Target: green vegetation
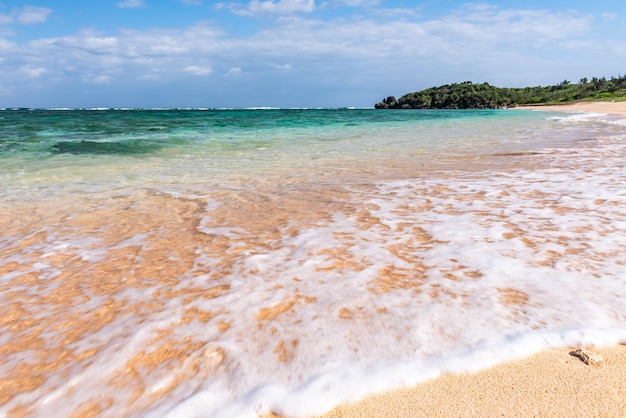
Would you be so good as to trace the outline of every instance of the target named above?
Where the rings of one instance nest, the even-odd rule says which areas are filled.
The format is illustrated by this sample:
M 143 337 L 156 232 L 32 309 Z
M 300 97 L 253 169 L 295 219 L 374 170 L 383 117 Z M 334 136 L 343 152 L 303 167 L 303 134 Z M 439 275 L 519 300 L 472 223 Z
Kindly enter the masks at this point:
M 405 94 L 397 100 L 392 95 L 374 106 L 378 109 L 488 109 L 512 107 L 520 105 L 551 104 L 585 100 L 626 100 L 626 76 L 620 76 L 609 79 L 604 78 L 581 79 L 577 85 L 566 80 L 556 85 L 519 88 L 502 88 L 493 86 L 486 83 L 476 84 L 469 81 L 425 89 L 421 91 Z

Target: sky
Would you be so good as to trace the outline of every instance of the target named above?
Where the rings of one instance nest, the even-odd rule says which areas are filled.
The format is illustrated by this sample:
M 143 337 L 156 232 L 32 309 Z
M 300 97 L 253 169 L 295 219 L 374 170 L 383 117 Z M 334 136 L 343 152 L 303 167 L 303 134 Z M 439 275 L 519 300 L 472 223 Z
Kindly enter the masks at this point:
M 410 1 L 360 0 L 111 0 L 0 0 L 0 107 L 370 107 L 388 95 L 398 96 L 433 86 L 465 81 L 486 82 L 503 88 L 556 84 L 562 81 L 578 82 L 582 78 L 619 76 L 626 73 L 626 1 L 533 0 L 472 2 L 451 0 Z

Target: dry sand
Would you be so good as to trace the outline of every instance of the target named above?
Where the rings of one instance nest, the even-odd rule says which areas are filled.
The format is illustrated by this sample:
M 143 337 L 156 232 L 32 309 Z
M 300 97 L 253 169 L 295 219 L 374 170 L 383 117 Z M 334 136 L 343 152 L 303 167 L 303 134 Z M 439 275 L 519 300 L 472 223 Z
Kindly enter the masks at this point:
M 411 388 L 401 389 L 372 396 L 358 402 L 339 406 L 327 414 L 324 418 L 385 417 L 626 417 L 626 344 L 613 347 L 591 348 L 593 352 L 600 354 L 604 360 L 599 366 L 588 365 L 572 353 L 577 348 L 550 349 L 525 359 L 502 364 L 474 374 L 446 375 Z M 521 108 L 550 111 L 582 111 L 621 115 L 626 117 L 626 102 L 582 102 L 569 104 L 544 106 L 529 106 Z
M 515 109 L 527 109 L 551 111 L 581 111 L 614 114 L 626 116 L 626 101 L 619 101 L 615 102 L 577 102 L 555 105 L 520 106 Z
M 602 355 L 605 360 L 598 366 L 587 365 L 567 349 L 551 349 L 526 359 L 505 363 L 474 374 L 446 375 L 412 388 L 396 390 L 370 397 L 358 402 L 338 407 L 325 416 L 326 418 L 349 417 L 556 417 L 626 417 L 626 344 L 615 347 L 598 348 L 593 351 Z

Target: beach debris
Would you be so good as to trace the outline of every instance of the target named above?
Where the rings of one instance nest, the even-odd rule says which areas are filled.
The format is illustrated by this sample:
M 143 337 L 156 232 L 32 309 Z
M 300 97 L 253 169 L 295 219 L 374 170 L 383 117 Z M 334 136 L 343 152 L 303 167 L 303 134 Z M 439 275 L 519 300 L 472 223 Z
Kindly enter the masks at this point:
M 573 355 L 580 358 L 585 364 L 590 365 L 596 366 L 600 365 L 603 361 L 603 357 L 599 354 L 580 348 L 573 352 Z

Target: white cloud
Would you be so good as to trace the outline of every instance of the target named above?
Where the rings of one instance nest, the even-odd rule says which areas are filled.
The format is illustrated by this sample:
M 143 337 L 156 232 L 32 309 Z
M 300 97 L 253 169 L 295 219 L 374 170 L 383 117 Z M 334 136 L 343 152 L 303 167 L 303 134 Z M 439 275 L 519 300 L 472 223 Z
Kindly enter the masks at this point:
M 125 0 L 120 2 L 119 3 L 118 1 L 117 6 L 121 8 L 136 8 L 145 7 L 146 5 L 143 0 Z
M 616 13 L 603 13 L 602 16 L 605 20 L 609 21 L 613 21 L 615 20 L 620 16 Z
M 213 69 L 209 66 L 204 66 L 204 67 L 193 65 L 184 68 L 183 71 L 189 73 L 193 75 L 201 76 L 205 76 L 209 75 L 213 73 Z
M 282 70 L 290 70 L 292 69 L 292 65 L 290 64 L 273 64 L 272 66 L 275 68 Z
M 239 67 L 231 67 L 225 75 L 226 76 L 232 76 L 238 74 L 242 72 L 242 69 Z
M 333 6 L 338 6 L 359 7 L 371 7 L 377 5 L 381 3 L 381 0 L 337 0 L 333 2 Z
M 46 21 L 48 17 L 52 12 L 52 9 L 47 8 L 43 7 L 29 6 L 25 6 L 17 13 L 16 17 L 16 21 L 21 24 L 33 24 L 42 23 Z
M 10 14 L 0 14 L 0 25 L 4 25 L 12 23 L 17 23 L 23 25 L 29 25 L 43 23 L 46 21 L 52 12 L 52 9 L 34 6 L 25 6 L 20 8 L 14 8 Z
M 45 68 L 41 67 L 36 67 L 29 65 L 25 66 L 23 66 L 20 70 L 24 73 L 33 78 L 37 78 L 49 71 Z
M 37 39 L 22 45 L 11 43 L 0 38 L 0 52 L 10 51 L 8 62 L 0 64 L 0 69 L 11 72 L 13 79 L 17 80 L 27 75 L 34 75 L 34 69 L 41 67 L 49 70 L 45 73 L 39 73 L 42 78 L 49 74 L 57 79 L 79 79 L 86 83 L 102 84 L 131 79 L 166 79 L 170 77 L 178 77 L 182 73 L 207 76 L 214 71 L 210 66 L 201 67 L 195 64 L 196 57 L 220 56 L 217 39 L 220 32 L 204 24 L 200 24 L 181 30 L 151 30 L 147 31 L 123 30 L 114 36 L 104 36 L 92 31 L 86 31 L 70 36 Z M 29 64 L 33 70 L 29 73 L 16 71 Z M 5 78 L 5 84 L 12 82 Z
M 90 74 L 86 74 L 82 76 L 81 77 L 82 81 L 86 83 L 93 84 L 109 84 L 111 81 L 111 76 L 102 74 L 98 75 Z
M 548 45 L 585 36 L 589 29 L 591 19 L 576 14 L 560 13 L 552 14 L 545 11 L 517 10 L 502 10 L 490 8 L 467 8 L 439 19 L 427 21 L 410 21 L 405 18 L 386 25 L 372 19 L 358 19 L 326 22 L 300 17 L 284 17 L 276 21 L 274 26 L 244 37 L 229 37 L 206 22 L 180 30 L 123 30 L 114 36 L 105 36 L 92 32 L 83 32 L 76 35 L 38 40 L 31 43 L 31 53 L 36 56 L 46 57 L 51 61 L 70 62 L 94 71 L 99 65 L 140 66 L 153 70 L 155 66 L 174 73 L 184 67 L 189 74 L 211 74 L 213 67 L 200 67 L 192 61 L 222 63 L 224 73 L 235 67 L 258 67 L 264 63 L 289 63 L 291 69 L 308 67 L 348 65 L 353 67 L 380 60 L 415 61 L 427 56 L 429 60 L 472 56 L 473 61 L 480 61 L 486 57 L 517 50 L 519 44 L 529 48 L 536 42 Z M 104 57 L 114 57 L 118 60 L 109 60 Z
M 139 76 L 138 79 L 143 80 L 153 81 L 157 81 L 161 79 L 161 76 L 160 76 L 156 74 L 144 74 L 146 75 Z
M 276 1 L 272 0 L 263 1 L 253 0 L 246 5 L 242 5 L 238 3 L 219 3 L 215 6 L 219 9 L 227 9 L 236 14 L 240 15 L 249 16 L 261 14 L 268 14 L 285 15 L 303 13 L 309 13 L 315 10 L 315 0 L 280 0 Z
M 216 48 L 221 32 L 205 24 L 198 24 L 185 29 L 177 30 L 160 30 L 158 29 L 146 31 L 130 30 L 123 30 L 119 36 L 122 53 L 129 57 L 135 58 L 146 57 L 154 57 L 152 58 L 182 56 L 211 51 Z
M 49 68 L 56 67 L 62 72 L 71 63 L 77 73 L 92 74 L 115 70 L 120 74 L 135 71 L 135 79 L 158 70 L 160 79 L 182 72 L 193 75 L 208 76 L 216 70 L 211 66 L 198 66 L 197 61 L 220 63 L 219 72 L 232 75 L 244 68 L 255 68 L 255 72 L 289 70 L 294 74 L 317 69 L 336 73 L 336 77 L 357 71 L 369 72 L 371 68 L 387 69 L 391 63 L 395 66 L 454 61 L 457 68 L 467 64 L 473 66 L 515 55 L 519 45 L 530 47 L 537 42 L 547 44 L 583 36 L 589 28 L 589 18 L 575 14 L 473 7 L 436 20 L 418 21 L 399 19 L 392 23 L 380 23 L 372 19 L 339 20 L 326 22 L 300 17 L 284 17 L 276 21 L 274 26 L 241 38 L 227 38 L 224 33 L 207 23 L 203 23 L 179 30 L 123 30 L 114 36 L 105 36 L 92 32 L 83 32 L 73 36 L 43 39 L 32 42 L 24 56 L 45 57 L 46 62 L 38 66 Z M 291 8 L 295 5 L 314 2 L 291 2 Z M 99 80 L 93 76 L 85 76 L 89 80 Z
M 179 0 L 184 4 L 193 5 L 195 6 L 200 5 L 202 4 L 202 0 Z
M 392 19 L 397 18 L 401 19 L 416 18 L 421 16 L 421 7 L 414 8 L 380 8 L 376 9 L 376 15 L 382 18 Z
M 544 41 L 564 39 L 580 34 L 589 30 L 592 22 L 592 17 L 570 12 L 553 13 L 546 10 L 532 10 L 510 9 L 502 10 L 494 6 L 486 5 L 468 5 L 456 13 L 435 23 L 444 25 L 446 30 L 452 30 L 457 34 L 494 40 L 499 38 L 504 41 L 513 39 L 501 38 L 515 36 L 516 41 L 522 38 L 532 38 Z M 458 24 L 458 30 L 454 31 Z
M 194 61 L 220 63 L 222 74 L 234 68 L 258 68 L 266 63 L 290 63 L 285 65 L 265 65 L 278 70 L 341 66 L 356 68 L 360 66 L 370 67 L 375 61 L 383 68 L 391 63 L 412 62 L 419 60 L 465 60 L 479 62 L 499 55 L 510 56 L 523 44 L 525 49 L 540 41 L 543 45 L 584 37 L 590 26 L 590 18 L 575 14 L 525 10 L 503 10 L 492 8 L 466 8 L 442 18 L 428 21 L 414 21 L 399 19 L 394 22 L 381 23 L 371 19 L 345 19 L 325 22 L 301 17 L 284 17 L 276 21 L 274 26 L 244 37 L 226 37 L 223 32 L 206 22 L 179 30 L 156 29 L 145 31 L 124 29 L 114 36 L 106 36 L 93 32 L 82 32 L 76 35 L 54 38 L 40 39 L 23 46 L 20 53 L 11 54 L 14 60 L 20 60 L 22 56 L 41 57 L 47 61 L 42 67 L 74 65 L 86 73 L 97 73 L 99 68 L 116 69 L 145 68 L 138 74 L 150 74 L 158 67 L 163 78 L 168 72 L 177 73 L 182 67 L 188 74 L 207 75 L 214 71 L 214 67 L 200 67 Z M 0 41 L 0 50 L 15 47 Z M 290 5 L 308 3 L 313 2 L 295 2 Z
M 9 51 L 15 48 L 16 46 L 17 45 L 13 42 L 8 41 L 4 39 L 0 38 L 0 51 L 7 52 L 5 51 Z
M 94 54 L 115 54 L 119 49 L 119 39 L 116 37 L 106 36 L 108 37 L 99 36 L 96 34 L 86 32 L 74 37 L 70 36 L 68 37 L 58 38 L 53 42 L 56 44 L 65 47 L 80 49 L 87 51 Z

